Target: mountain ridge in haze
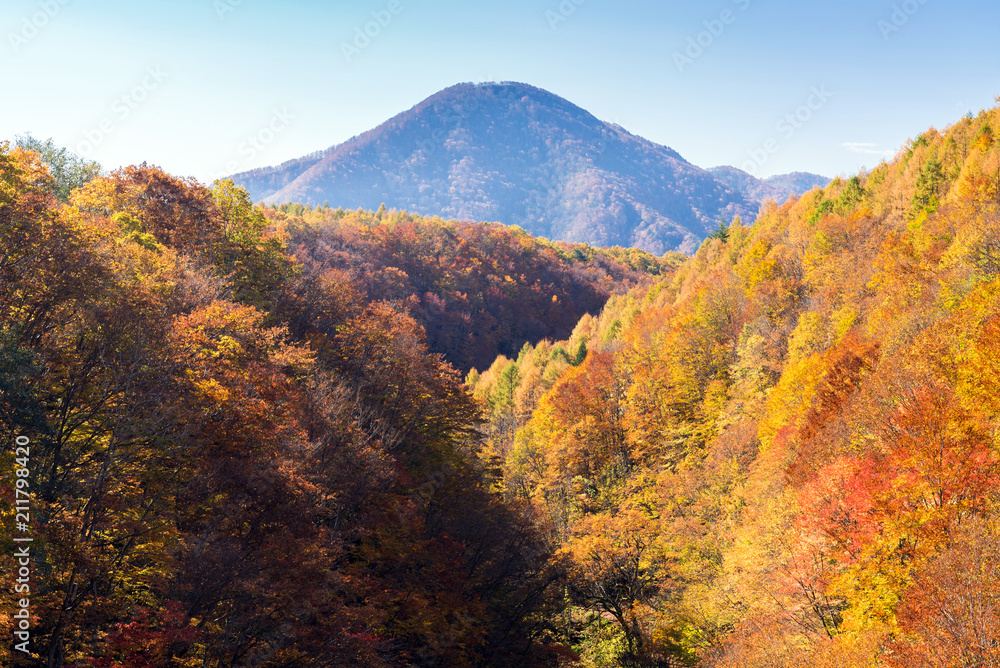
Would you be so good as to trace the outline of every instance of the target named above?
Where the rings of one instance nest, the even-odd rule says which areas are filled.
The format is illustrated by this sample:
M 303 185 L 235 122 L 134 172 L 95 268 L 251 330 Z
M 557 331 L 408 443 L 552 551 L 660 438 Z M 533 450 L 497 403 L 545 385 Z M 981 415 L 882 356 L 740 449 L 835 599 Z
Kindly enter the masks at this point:
M 816 187 L 825 188 L 833 179 L 815 174 L 804 172 L 796 172 L 768 177 L 762 179 L 736 167 L 728 166 L 720 166 L 706 170 L 714 177 L 731 188 L 743 193 L 752 199 L 761 203 L 768 200 L 782 203 L 794 195 L 800 195 Z
M 633 135 L 620 126 L 602 121 L 562 97 L 526 84 L 507 82 L 482 84 L 458 84 L 436 94 L 373 129 L 327 150 L 274 166 L 231 176 L 256 199 L 269 203 L 296 202 L 369 209 L 386 206 L 447 218 L 515 224 L 536 236 L 600 246 L 631 246 L 659 254 L 672 250 L 692 252 L 709 233 L 738 214 L 749 222 L 755 219 L 761 200 L 683 159 L 675 150 Z

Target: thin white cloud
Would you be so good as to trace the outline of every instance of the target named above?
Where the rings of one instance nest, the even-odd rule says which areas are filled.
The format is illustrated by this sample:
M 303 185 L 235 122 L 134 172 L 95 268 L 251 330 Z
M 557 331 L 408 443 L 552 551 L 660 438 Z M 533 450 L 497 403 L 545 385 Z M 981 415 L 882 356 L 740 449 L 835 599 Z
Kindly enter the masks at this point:
M 890 149 L 879 149 L 876 144 L 863 142 L 846 142 L 841 145 L 851 152 L 869 155 L 875 155 L 886 158 L 890 158 L 894 156 L 897 151 Z

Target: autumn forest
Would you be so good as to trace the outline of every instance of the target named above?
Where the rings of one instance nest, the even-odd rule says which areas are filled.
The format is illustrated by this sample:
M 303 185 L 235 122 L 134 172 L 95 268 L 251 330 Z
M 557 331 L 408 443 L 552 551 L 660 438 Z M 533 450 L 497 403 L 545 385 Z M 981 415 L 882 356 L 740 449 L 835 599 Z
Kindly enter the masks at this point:
M 0 428 L 4 472 L 20 468 L 14 437 L 30 440 L 32 551 L 30 653 L 12 652 L 13 665 L 82 668 L 308 667 L 877 668 L 1000 668 L 1000 131 L 997 107 L 923 133 L 878 167 L 763 207 L 752 225 L 728 219 L 689 256 L 550 241 L 502 224 L 450 221 L 389 208 L 368 211 L 299 204 L 259 204 L 229 179 L 206 185 L 145 164 L 110 171 L 29 136 L 0 146 Z M 0 485 L 0 571 L 16 572 L 18 496 L 9 474 Z M 0 593 L 0 632 L 12 639 L 20 595 L 5 584 Z

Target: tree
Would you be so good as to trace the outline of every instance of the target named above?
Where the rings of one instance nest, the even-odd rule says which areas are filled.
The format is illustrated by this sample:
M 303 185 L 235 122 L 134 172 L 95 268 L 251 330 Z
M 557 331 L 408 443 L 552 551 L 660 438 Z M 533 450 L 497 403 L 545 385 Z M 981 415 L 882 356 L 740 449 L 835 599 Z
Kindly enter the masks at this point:
M 916 184 L 916 190 L 912 202 L 915 216 L 927 209 L 935 209 L 939 204 L 938 194 L 945 181 L 942 165 L 936 157 L 931 157 L 922 170 Z
M 657 647 L 646 620 L 656 605 L 656 600 L 669 581 L 669 568 L 658 545 L 655 525 L 650 517 L 631 511 L 614 516 L 596 515 L 585 518 L 574 527 L 574 536 L 558 553 L 569 560 L 570 589 L 573 602 L 601 616 L 611 616 L 625 639 L 625 649 L 618 658 L 624 665 L 647 666 L 655 665 L 652 660 L 654 655 L 664 650 L 678 658 L 684 655 L 675 647 Z M 677 665 L 670 660 L 664 665 Z
M 491 409 L 495 412 L 504 412 L 512 410 L 514 406 L 514 396 L 520 380 L 520 376 L 517 363 L 512 361 L 503 368 L 500 373 L 495 384 L 495 388 L 490 398 L 490 403 Z
M 729 238 L 729 229 L 730 225 L 723 220 L 719 224 L 715 230 L 708 236 L 708 240 L 718 240 L 725 244 Z
M 68 202 L 71 193 L 101 174 L 101 167 L 96 161 L 89 161 L 73 154 L 67 148 L 57 147 L 51 138 L 43 142 L 33 137 L 29 134 L 16 137 L 16 146 L 23 150 L 37 152 L 48 166 L 53 180 L 53 189 L 58 202 Z
M 86 211 L 109 217 L 122 211 L 140 222 L 142 232 L 150 234 L 160 243 L 207 264 L 214 264 L 218 247 L 222 240 L 225 225 L 221 211 L 215 203 L 209 190 L 192 179 L 178 179 L 157 168 L 144 164 L 121 168 L 107 176 L 93 179 L 71 196 L 71 203 Z
M 889 665 L 911 668 L 928 668 L 940 666 L 1000 666 L 1000 583 L 996 576 L 1000 569 L 1000 549 L 998 545 L 996 528 L 980 520 L 974 520 L 962 528 L 955 536 L 953 545 L 917 575 L 914 584 L 904 599 L 900 615 L 902 638 L 894 643 L 889 659 Z
M 230 180 L 215 182 L 211 191 L 212 197 L 222 216 L 221 239 L 214 262 L 219 274 L 225 277 L 232 288 L 234 301 L 269 310 L 276 294 L 293 270 L 293 265 L 286 256 L 283 243 L 274 235 L 268 233 L 268 222 L 261 209 L 253 205 L 248 192 L 244 188 L 237 186 Z

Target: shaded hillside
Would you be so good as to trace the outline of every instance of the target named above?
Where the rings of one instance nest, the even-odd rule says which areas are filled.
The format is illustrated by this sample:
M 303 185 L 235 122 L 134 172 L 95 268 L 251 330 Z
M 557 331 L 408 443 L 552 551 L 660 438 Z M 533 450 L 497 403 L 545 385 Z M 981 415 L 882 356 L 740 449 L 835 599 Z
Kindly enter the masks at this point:
M 429 349 L 440 354 L 462 371 L 487 365 L 499 354 L 512 355 L 526 342 L 535 343 L 545 337 L 566 337 L 584 313 L 597 313 L 611 295 L 645 283 L 679 263 L 679 259 L 660 259 L 636 249 L 597 249 L 588 246 L 536 239 L 519 229 L 495 224 L 466 223 L 425 218 L 395 211 L 353 212 L 289 205 L 265 211 L 274 224 L 287 235 L 289 245 L 312 278 L 331 274 L 349 282 L 366 301 L 393 301 L 410 313 L 426 330 Z
M 54 180 L 37 155 L 0 145 L 0 431 L 8 440 L 0 461 L 17 485 L 31 538 L 30 643 L 6 665 L 104 667 L 259 666 L 263 668 L 391 668 L 399 666 L 550 666 L 573 652 L 552 642 L 547 610 L 559 595 L 562 569 L 547 564 L 548 548 L 519 508 L 499 496 L 474 454 L 479 413 L 450 366 L 426 349 L 421 328 L 400 305 L 363 300 L 346 271 L 314 277 L 290 256 L 243 191 L 221 182 L 211 190 L 143 165 L 92 179 L 60 205 L 65 178 Z M 19 597 L 9 586 L 0 593 L 0 631 L 12 639 Z M 19 567 L 5 529 L 0 565 L 6 572 Z M 0 489 L 0 511 L 13 519 L 15 485 Z
M 496 84 L 463 84 L 448 88 L 367 133 L 310 158 L 236 175 L 232 179 L 248 188 L 255 199 L 273 203 L 294 202 L 372 209 L 385 205 L 444 218 L 517 224 L 536 236 L 603 246 L 633 246 L 658 254 L 672 249 L 692 251 L 720 222 L 738 215 L 752 221 L 758 203 L 722 184 L 672 150 L 633 135 L 618 126 L 606 123 L 558 96 L 521 83 Z

